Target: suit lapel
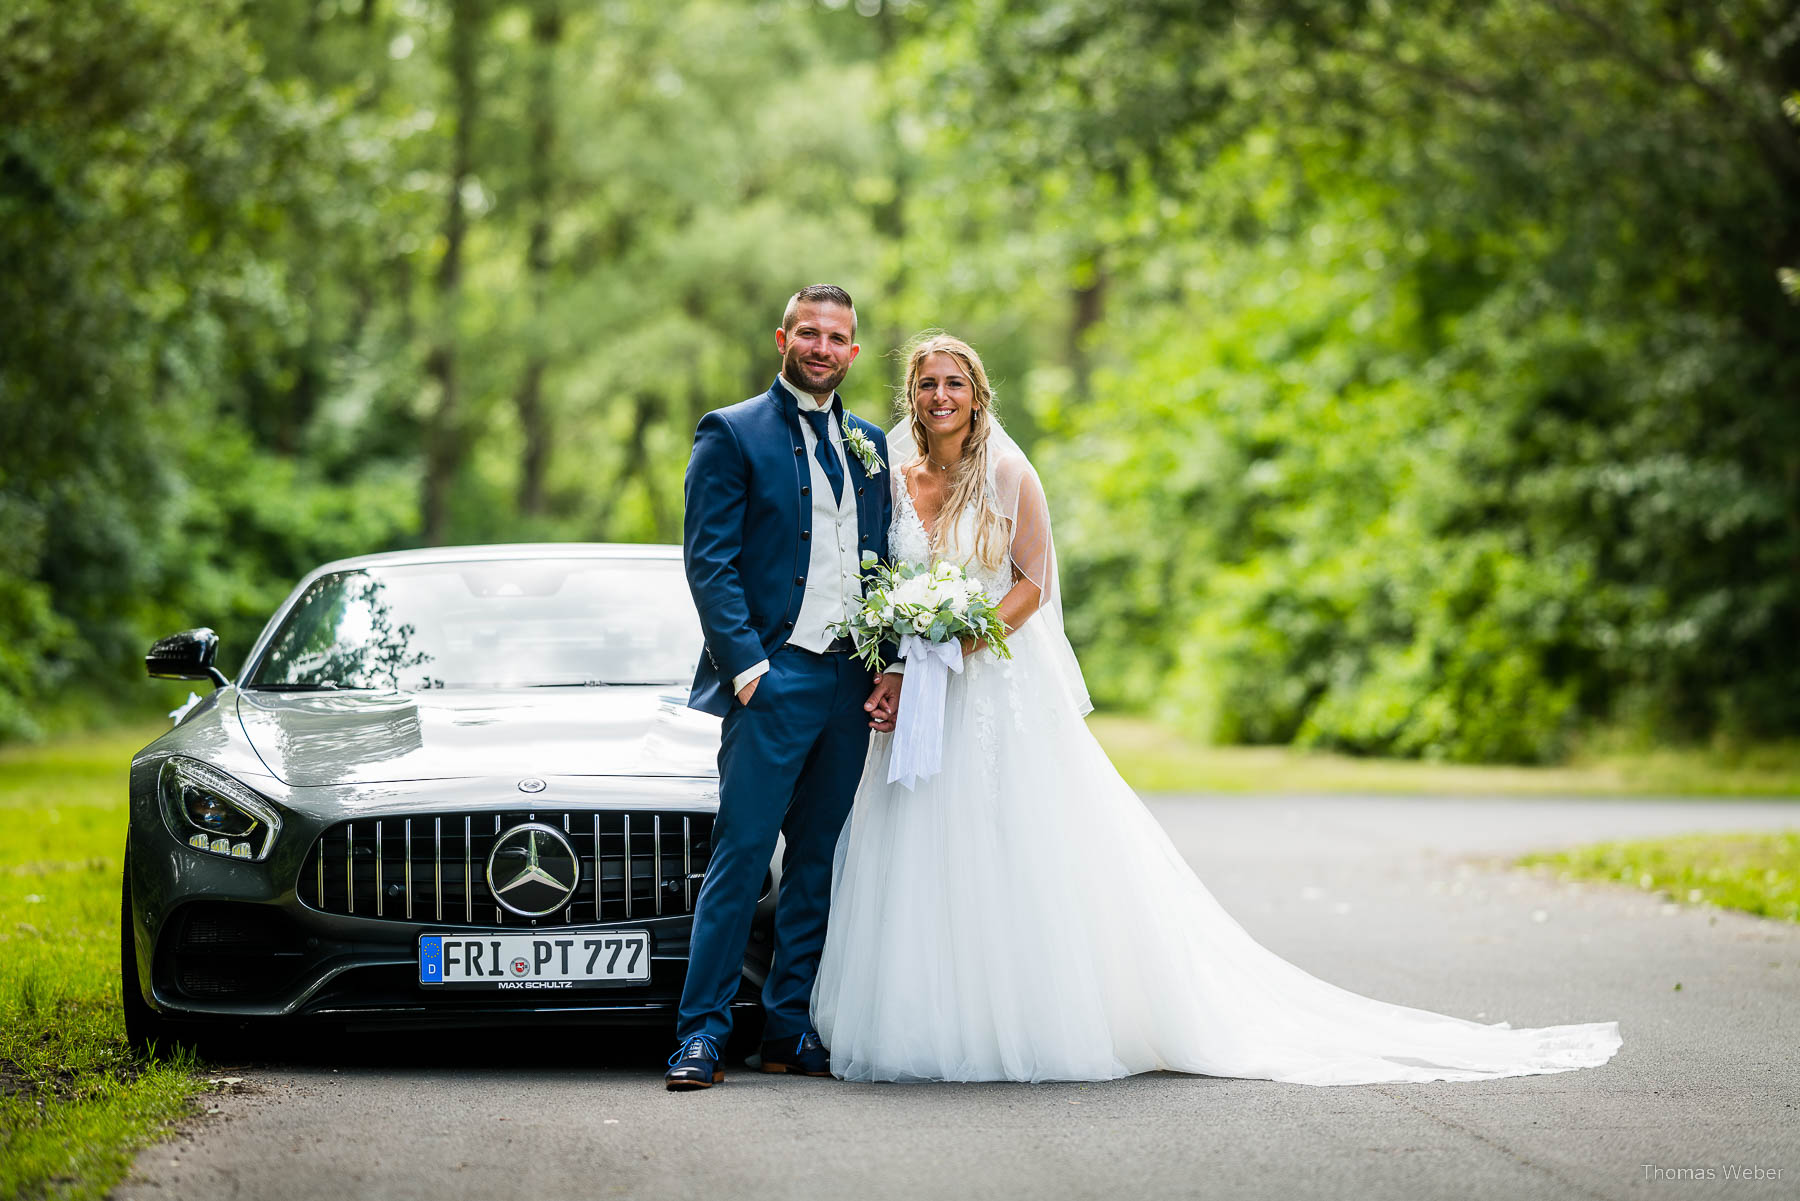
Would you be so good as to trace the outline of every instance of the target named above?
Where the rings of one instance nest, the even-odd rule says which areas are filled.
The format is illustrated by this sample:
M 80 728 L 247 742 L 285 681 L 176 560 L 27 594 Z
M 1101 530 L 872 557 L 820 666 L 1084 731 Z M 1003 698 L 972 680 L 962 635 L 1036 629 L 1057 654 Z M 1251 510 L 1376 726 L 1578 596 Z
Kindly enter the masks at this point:
M 791 393 L 778 381 L 771 384 L 767 397 L 775 406 L 780 416 L 789 448 L 799 448 L 799 452 L 791 455 L 795 465 L 795 481 L 793 495 L 795 502 L 805 507 L 801 489 L 810 483 L 810 465 L 804 451 L 805 442 L 801 432 L 801 422 L 796 401 Z
M 851 447 L 849 441 L 849 433 L 853 429 L 852 418 L 844 409 L 840 401 L 836 401 L 845 462 L 848 474 L 846 484 L 859 487 L 867 483 L 868 479 L 861 460 Z
M 878 495 L 873 478 L 869 476 L 860 457 L 849 444 L 849 433 L 854 428 L 852 417 L 843 409 L 840 400 L 839 411 L 844 442 L 843 448 L 847 471 L 846 486 L 856 490 L 856 509 L 861 534 L 874 541 L 879 522 Z

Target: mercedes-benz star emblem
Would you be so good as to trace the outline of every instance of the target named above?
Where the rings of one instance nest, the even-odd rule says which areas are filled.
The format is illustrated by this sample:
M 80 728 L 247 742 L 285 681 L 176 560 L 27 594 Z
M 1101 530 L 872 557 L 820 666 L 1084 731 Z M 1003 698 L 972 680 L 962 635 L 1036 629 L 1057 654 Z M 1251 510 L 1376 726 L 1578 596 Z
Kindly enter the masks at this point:
M 580 877 L 580 863 L 573 848 L 561 831 L 542 823 L 528 822 L 513 826 L 498 837 L 487 859 L 486 881 L 498 904 L 524 917 L 543 917 L 565 906 L 574 894 Z
M 527 778 L 519 781 L 517 786 L 520 791 L 527 793 L 538 793 L 545 791 L 546 783 L 542 779 L 534 778 Z

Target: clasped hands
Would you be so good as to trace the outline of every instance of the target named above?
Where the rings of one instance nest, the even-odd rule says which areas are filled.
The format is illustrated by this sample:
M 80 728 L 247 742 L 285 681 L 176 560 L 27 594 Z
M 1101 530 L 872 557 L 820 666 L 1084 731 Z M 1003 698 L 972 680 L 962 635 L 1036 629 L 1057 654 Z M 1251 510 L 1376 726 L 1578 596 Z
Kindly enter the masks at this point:
M 865 711 L 871 714 L 870 728 L 879 732 L 893 732 L 904 678 L 904 673 L 890 672 L 877 677 L 873 690 L 864 705 Z M 965 660 L 987 644 L 969 634 L 960 639 Z
M 889 672 L 876 677 L 872 691 L 864 704 L 864 710 L 871 715 L 870 728 L 879 732 L 892 732 L 895 728 L 895 723 L 904 677 L 903 673 Z

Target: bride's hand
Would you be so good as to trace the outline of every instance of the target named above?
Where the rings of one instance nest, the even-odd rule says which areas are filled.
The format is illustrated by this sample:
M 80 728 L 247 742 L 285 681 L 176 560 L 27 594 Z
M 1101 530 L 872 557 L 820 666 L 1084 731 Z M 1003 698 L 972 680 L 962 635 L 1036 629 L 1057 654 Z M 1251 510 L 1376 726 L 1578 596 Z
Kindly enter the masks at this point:
M 965 634 L 959 638 L 962 649 L 963 659 L 968 658 L 985 644 L 971 634 Z

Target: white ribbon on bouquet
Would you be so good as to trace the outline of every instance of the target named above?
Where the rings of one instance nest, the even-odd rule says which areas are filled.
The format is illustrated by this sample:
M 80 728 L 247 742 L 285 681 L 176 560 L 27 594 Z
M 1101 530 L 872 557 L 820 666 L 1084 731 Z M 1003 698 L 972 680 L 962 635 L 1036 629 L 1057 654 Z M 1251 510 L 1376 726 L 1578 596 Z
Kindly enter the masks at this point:
M 960 639 L 934 643 L 911 633 L 902 637 L 898 650 L 905 663 L 906 690 L 897 714 L 887 782 L 899 782 L 912 790 L 920 780 L 934 775 L 941 769 L 944 711 L 949 671 L 962 672 L 964 663 Z

